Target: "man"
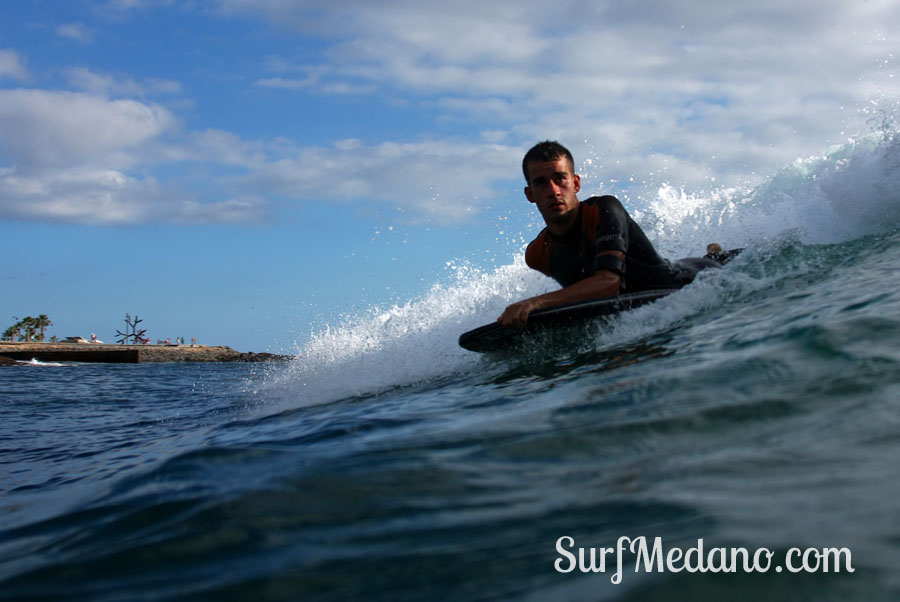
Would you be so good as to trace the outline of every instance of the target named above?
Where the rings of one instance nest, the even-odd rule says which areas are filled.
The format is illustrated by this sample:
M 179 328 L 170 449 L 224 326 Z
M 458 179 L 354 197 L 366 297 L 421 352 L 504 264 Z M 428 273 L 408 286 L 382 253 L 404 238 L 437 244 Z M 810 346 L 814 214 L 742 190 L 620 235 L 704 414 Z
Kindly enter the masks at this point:
M 699 269 L 720 265 L 714 261 L 703 259 L 688 259 L 672 263 L 661 258 L 638 225 L 630 217 L 617 199 L 612 196 L 592 197 L 580 203 L 577 196 L 581 188 L 580 176 L 574 172 L 574 161 L 570 152 L 557 142 L 545 141 L 536 145 L 525 155 L 522 166 L 527 185 L 524 190 L 526 198 L 537 206 L 547 226 L 528 246 L 525 258 L 528 266 L 557 280 L 563 289 L 522 300 L 509 306 L 497 320 L 505 326 L 524 327 L 531 312 L 541 308 L 618 295 L 619 293 L 653 289 L 679 288 L 691 282 Z
M 738 255 L 744 250 L 742 248 L 725 251 L 719 243 L 710 243 L 707 247 L 707 253 L 704 257 L 704 259 L 710 259 L 720 264 L 725 264 Z

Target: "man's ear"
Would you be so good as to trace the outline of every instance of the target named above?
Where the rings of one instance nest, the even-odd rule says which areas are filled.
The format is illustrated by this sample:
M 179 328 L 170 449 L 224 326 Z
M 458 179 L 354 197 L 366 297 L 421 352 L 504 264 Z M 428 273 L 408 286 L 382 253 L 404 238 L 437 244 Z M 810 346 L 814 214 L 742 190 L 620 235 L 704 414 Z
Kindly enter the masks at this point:
M 524 193 L 529 202 L 534 203 L 535 203 L 535 201 L 532 195 L 532 191 L 530 187 L 526 186 L 524 189 Z
M 573 174 L 573 177 L 574 191 L 576 194 L 580 192 L 581 186 L 581 182 L 580 175 L 577 174 Z

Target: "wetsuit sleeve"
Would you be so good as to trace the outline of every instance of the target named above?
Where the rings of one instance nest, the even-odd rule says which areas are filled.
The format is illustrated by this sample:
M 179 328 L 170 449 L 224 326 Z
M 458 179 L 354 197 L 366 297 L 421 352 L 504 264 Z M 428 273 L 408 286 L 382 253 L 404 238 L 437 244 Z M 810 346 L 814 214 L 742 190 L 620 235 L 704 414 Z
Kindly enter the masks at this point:
M 595 253 L 593 265 L 595 271 L 600 270 L 610 270 L 621 276 L 625 276 L 625 261 L 607 252 L 618 251 L 627 255 L 629 244 L 628 236 L 629 230 L 628 215 L 621 203 L 614 196 L 603 196 L 592 200 L 598 211 L 598 217 L 595 229 Z
M 546 231 L 542 231 L 542 233 L 526 247 L 525 258 L 526 264 L 531 268 L 549 276 L 550 275 L 549 258 L 546 237 Z

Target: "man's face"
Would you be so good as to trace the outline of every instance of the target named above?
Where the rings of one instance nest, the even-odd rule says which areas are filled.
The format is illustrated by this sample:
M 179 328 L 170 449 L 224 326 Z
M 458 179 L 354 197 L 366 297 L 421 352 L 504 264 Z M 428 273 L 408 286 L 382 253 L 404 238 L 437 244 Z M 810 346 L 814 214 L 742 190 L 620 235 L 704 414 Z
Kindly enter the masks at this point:
M 528 162 L 528 168 L 530 185 L 525 188 L 525 194 L 529 201 L 536 204 L 546 223 L 550 226 L 569 225 L 578 207 L 577 194 L 580 190 L 580 177 L 573 170 L 568 160 L 563 156 L 554 161 L 548 162 Z

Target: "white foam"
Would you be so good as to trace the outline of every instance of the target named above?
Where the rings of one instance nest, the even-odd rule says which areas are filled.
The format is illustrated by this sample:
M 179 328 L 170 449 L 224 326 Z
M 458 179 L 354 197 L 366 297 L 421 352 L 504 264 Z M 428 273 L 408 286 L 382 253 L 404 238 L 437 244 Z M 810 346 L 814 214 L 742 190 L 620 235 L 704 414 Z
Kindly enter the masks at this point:
M 316 404 L 350 396 L 368 394 L 474 368 L 482 358 L 460 348 L 456 342 L 462 332 L 496 319 L 510 302 L 555 288 L 553 282 L 527 268 L 520 254 L 512 263 L 487 272 L 470 265 L 447 264 L 450 282 L 435 284 L 424 296 L 384 309 L 375 307 L 359 316 L 348 316 L 339 324 L 312 334 L 288 369 L 271 378 L 269 393 L 276 387 L 292 398 L 291 403 L 298 405 Z
M 17 363 L 33 366 L 52 367 L 63 367 L 64 364 L 56 362 L 47 362 L 41 361 L 33 357 L 30 361 L 18 360 L 17 359 Z
M 804 243 L 830 244 L 849 241 L 868 235 L 889 232 L 900 228 L 900 137 L 894 132 L 876 132 L 831 149 L 826 155 L 797 160 L 755 189 L 723 188 L 707 192 L 691 193 L 668 186 L 661 187 L 657 197 L 646 204 L 638 219 L 662 252 L 674 256 L 685 256 L 702 253 L 706 243 L 716 241 L 726 247 L 749 246 L 780 237 L 787 230 L 797 231 Z

